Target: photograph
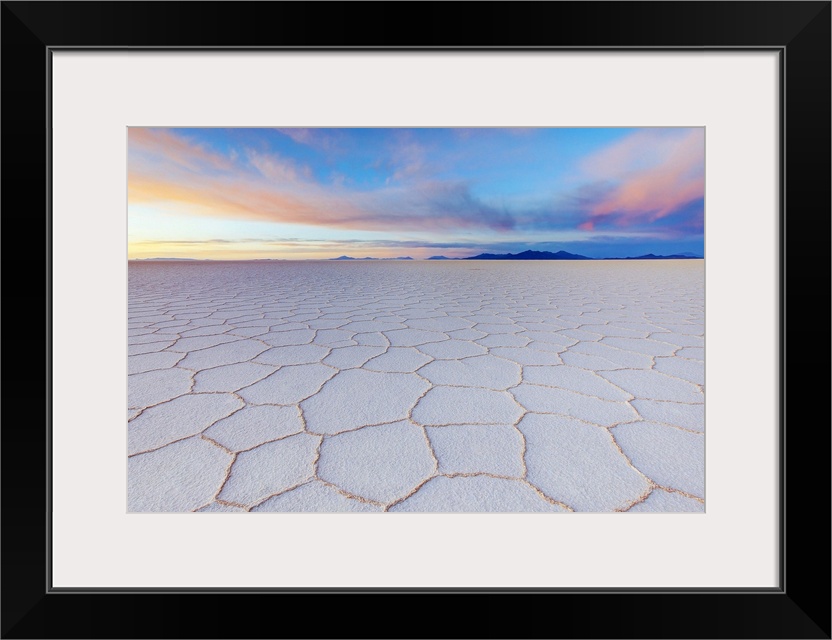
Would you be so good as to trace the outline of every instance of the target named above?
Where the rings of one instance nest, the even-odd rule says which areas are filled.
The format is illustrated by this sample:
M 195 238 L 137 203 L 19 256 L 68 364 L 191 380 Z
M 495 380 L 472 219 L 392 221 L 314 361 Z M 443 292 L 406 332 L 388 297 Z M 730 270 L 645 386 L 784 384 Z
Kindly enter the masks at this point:
M 401 512 L 434 513 L 705 513 L 705 127 L 201 128 L 127 127 L 128 372 L 126 511 L 172 513 Z

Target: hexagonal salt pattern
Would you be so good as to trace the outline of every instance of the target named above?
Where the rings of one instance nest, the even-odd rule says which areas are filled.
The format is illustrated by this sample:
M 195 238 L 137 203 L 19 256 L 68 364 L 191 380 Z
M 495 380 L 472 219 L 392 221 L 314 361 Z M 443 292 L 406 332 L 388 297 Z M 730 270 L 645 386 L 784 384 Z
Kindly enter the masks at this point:
M 335 377 L 317 393 L 301 403 L 308 429 L 312 433 L 334 434 L 359 428 L 363 426 L 396 421 L 407 417 L 410 410 L 430 387 L 426 381 L 415 374 L 381 373 L 362 370 L 347 370 Z
M 380 262 L 362 263 L 273 261 L 245 263 L 130 263 L 128 341 L 128 511 L 224 513 L 325 512 L 704 512 L 704 270 L 702 261 L 610 262 Z
M 330 437 L 322 444 L 318 466 L 318 477 L 342 488 L 351 495 L 383 505 L 408 495 L 416 487 L 434 474 L 436 463 L 423 429 L 405 420 L 392 424 L 368 427 Z
M 227 468 L 232 458 L 227 452 L 198 437 L 191 437 L 150 452 L 130 457 L 128 461 L 128 511 L 154 512 L 185 511 L 194 509 L 194 505 L 203 505 L 212 501 L 218 487 L 225 478 Z M 152 492 L 147 487 L 154 487 Z
M 241 506 L 252 506 L 312 478 L 314 474 L 314 464 L 317 458 L 320 438 L 304 433 L 266 443 L 237 455 L 229 475 L 217 497 L 226 502 Z

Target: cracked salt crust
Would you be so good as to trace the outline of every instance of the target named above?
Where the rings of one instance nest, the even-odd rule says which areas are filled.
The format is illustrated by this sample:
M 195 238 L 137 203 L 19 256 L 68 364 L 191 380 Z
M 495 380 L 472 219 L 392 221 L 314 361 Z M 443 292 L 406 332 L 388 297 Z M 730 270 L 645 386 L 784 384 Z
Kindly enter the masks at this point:
M 700 261 L 666 261 L 650 263 L 463 262 L 389 262 L 375 263 L 299 262 L 169 264 L 132 262 L 129 267 L 128 367 L 128 507 L 129 511 L 295 512 L 495 512 L 703 512 L 704 501 L 704 269 Z
M 250 511 L 259 512 L 378 512 L 383 510 L 383 505 L 358 500 L 333 486 L 318 480 L 312 480 L 293 489 L 272 497 L 254 507 Z

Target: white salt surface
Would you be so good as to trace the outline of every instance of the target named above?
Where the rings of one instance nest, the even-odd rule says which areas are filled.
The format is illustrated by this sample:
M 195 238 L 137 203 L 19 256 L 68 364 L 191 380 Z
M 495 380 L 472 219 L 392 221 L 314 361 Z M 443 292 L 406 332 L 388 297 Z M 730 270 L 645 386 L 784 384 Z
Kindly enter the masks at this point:
M 627 262 L 380 262 L 130 263 L 129 272 L 128 367 L 128 507 L 129 511 L 197 512 L 537 512 L 704 512 L 704 264 L 694 260 Z

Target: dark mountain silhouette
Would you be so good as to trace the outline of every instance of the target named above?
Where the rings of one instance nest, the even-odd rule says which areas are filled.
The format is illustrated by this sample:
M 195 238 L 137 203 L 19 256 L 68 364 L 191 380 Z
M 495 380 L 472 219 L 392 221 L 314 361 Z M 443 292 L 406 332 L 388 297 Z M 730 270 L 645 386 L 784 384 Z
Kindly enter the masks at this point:
M 472 260 L 590 260 L 593 259 L 582 255 L 574 254 L 564 251 L 553 252 L 528 250 L 515 254 L 495 254 L 485 253 L 470 257 L 465 259 Z
M 657 260 L 680 259 L 702 259 L 701 257 L 691 253 L 686 253 L 667 255 L 656 255 L 651 253 L 640 256 L 621 258 L 604 258 L 607 260 Z
M 413 260 L 413 258 L 407 256 L 403 257 L 387 258 L 376 258 L 370 257 L 356 258 L 344 255 L 336 258 L 331 258 L 328 260 L 359 260 L 363 261 L 370 260 Z

